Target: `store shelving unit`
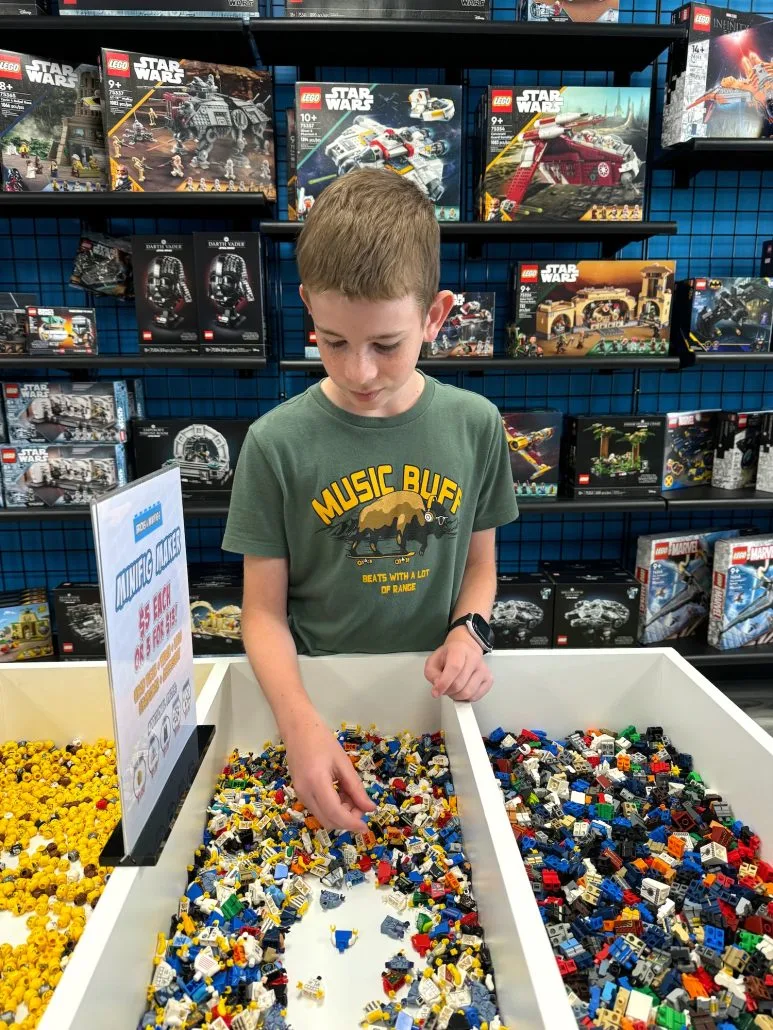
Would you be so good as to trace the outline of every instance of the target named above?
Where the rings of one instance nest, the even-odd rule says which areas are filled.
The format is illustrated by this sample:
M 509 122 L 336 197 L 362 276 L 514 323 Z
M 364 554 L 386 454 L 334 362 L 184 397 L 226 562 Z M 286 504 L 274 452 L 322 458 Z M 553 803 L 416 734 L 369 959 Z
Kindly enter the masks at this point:
M 679 358 L 657 357 L 635 361 L 629 358 L 558 358 L 547 357 L 540 359 L 514 358 L 448 359 L 420 359 L 417 367 L 434 374 L 450 374 L 492 371 L 542 374 L 554 372 L 563 373 L 591 370 L 607 371 L 620 370 L 679 371 Z M 313 359 L 281 359 L 279 368 L 289 371 L 301 371 L 323 374 L 324 370 L 322 361 Z
M 16 370 L 39 370 L 53 368 L 65 371 L 69 370 L 100 369 L 206 369 L 225 368 L 258 370 L 266 367 L 268 359 L 254 355 L 203 355 L 197 354 L 183 355 L 144 354 L 139 352 L 122 352 L 91 356 L 0 356 L 0 377 L 7 370 L 12 373 Z
M 709 170 L 717 171 L 728 170 L 770 170 L 773 166 L 773 139 L 717 139 L 694 139 L 668 148 L 662 152 L 656 160 L 657 166 L 674 169 L 674 185 L 680 189 L 689 187 L 698 172 Z
M 247 222 L 264 218 L 273 212 L 271 206 L 261 194 L 238 193 L 184 192 L 158 193 L 136 192 L 72 193 L 0 193 L 0 217 L 77 217 L 81 218 L 142 215 L 146 217 L 170 217 L 235 218 Z

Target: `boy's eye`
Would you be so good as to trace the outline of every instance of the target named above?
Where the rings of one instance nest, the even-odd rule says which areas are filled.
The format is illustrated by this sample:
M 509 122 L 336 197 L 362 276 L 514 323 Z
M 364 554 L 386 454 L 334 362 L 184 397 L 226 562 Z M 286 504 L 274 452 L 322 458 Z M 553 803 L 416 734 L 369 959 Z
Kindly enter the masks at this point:
M 324 345 L 332 349 L 336 349 L 340 348 L 344 346 L 346 342 L 345 340 L 323 340 Z
M 380 353 L 386 354 L 391 353 L 395 351 L 400 347 L 400 342 L 389 345 L 379 344 L 374 344 L 375 349 Z

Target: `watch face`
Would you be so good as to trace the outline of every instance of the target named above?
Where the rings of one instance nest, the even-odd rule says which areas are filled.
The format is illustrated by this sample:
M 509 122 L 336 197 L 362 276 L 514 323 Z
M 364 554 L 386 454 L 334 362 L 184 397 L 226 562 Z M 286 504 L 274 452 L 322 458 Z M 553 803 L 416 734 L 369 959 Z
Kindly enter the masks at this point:
M 472 622 L 475 632 L 492 648 L 494 644 L 494 635 L 488 623 L 478 614 L 472 614 Z

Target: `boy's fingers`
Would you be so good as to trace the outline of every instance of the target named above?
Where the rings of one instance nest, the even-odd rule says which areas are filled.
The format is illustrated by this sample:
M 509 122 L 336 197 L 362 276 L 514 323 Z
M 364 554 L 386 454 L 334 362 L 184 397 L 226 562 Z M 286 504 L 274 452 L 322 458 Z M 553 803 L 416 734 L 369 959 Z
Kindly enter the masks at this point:
M 315 793 L 315 813 L 326 829 L 345 829 L 357 833 L 362 831 L 363 825 L 361 819 L 346 809 L 331 782 L 329 785 L 319 785 Z
M 425 677 L 429 682 L 433 684 L 442 671 L 442 662 L 439 651 L 434 651 L 427 659 L 425 663 L 424 672 Z
M 441 674 L 435 681 L 432 693 L 433 697 L 439 697 L 446 693 L 451 685 L 453 684 L 464 667 L 467 657 L 457 654 L 446 655 L 446 660 Z
M 376 807 L 366 792 L 361 780 L 347 756 L 342 752 L 336 763 L 336 770 L 340 790 L 352 803 L 353 807 L 361 812 L 373 811 Z

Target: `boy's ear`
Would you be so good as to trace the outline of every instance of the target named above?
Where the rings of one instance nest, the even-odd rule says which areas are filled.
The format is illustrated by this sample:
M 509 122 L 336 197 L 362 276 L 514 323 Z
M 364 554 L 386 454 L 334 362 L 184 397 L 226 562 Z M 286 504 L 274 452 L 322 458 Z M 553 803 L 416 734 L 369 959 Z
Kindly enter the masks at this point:
M 308 295 L 304 288 L 303 284 L 299 284 L 299 294 L 301 298 L 303 303 L 309 314 L 311 317 L 311 310 Z
M 454 295 L 451 291 L 446 290 L 438 292 L 428 312 L 424 328 L 423 338 L 426 343 L 434 341 L 443 324 L 447 319 L 454 301 Z

